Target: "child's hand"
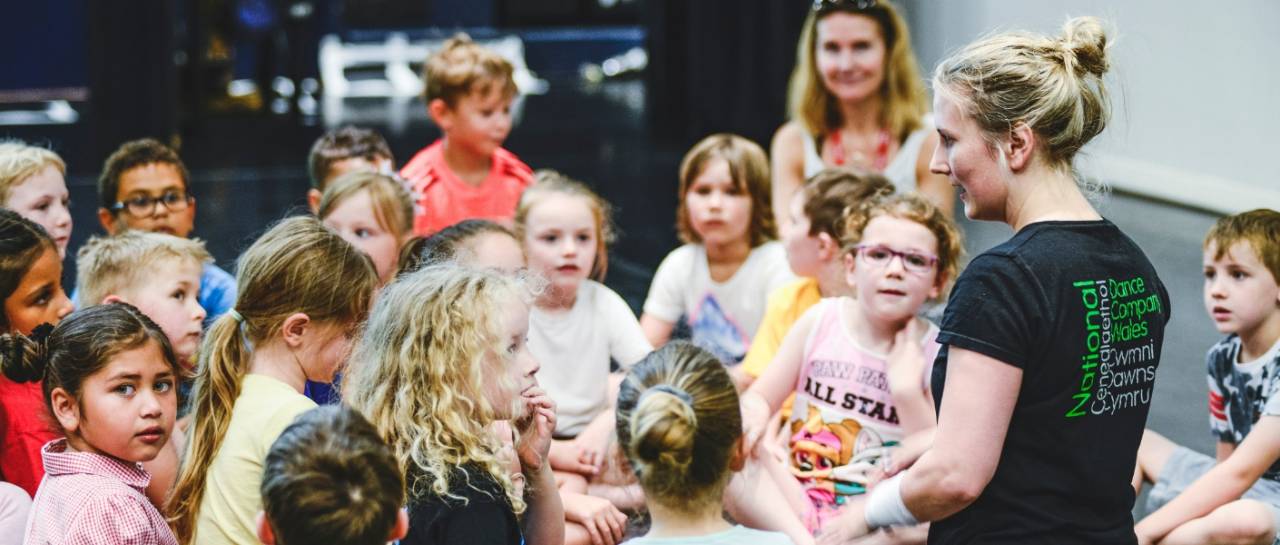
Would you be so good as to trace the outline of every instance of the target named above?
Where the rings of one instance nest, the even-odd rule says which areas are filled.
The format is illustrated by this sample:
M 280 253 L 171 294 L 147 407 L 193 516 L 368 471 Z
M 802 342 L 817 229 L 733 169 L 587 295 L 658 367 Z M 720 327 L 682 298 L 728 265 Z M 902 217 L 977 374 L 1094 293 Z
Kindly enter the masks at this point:
M 866 494 L 862 497 L 848 502 L 845 507 L 841 509 L 839 515 L 825 524 L 818 535 L 816 541 L 818 545 L 843 545 L 868 534 L 871 532 L 866 523 L 865 514 Z
M 549 454 L 549 460 L 553 469 L 559 471 L 575 473 L 587 476 L 594 476 L 598 471 L 598 466 L 592 462 L 592 453 L 587 451 L 578 441 L 557 441 L 552 444 Z
M 623 540 L 627 517 L 622 513 L 609 501 L 605 499 L 576 493 L 563 493 L 562 498 L 566 520 L 584 526 L 590 535 L 593 545 L 615 545 Z
M 540 387 L 533 387 L 526 391 L 523 396 L 527 409 L 527 415 L 515 422 L 519 435 L 517 453 L 522 467 L 526 473 L 536 472 L 542 469 L 547 459 L 556 423 L 555 404 Z
M 767 401 L 759 394 L 748 392 L 742 395 L 740 402 L 742 414 L 744 445 L 747 452 L 753 452 L 759 440 L 767 430 L 772 411 Z
M 923 373 L 925 365 L 925 357 L 920 340 L 922 333 L 919 319 L 911 319 L 895 336 L 893 345 L 888 356 L 888 379 L 891 392 L 898 393 L 917 393 L 923 390 Z

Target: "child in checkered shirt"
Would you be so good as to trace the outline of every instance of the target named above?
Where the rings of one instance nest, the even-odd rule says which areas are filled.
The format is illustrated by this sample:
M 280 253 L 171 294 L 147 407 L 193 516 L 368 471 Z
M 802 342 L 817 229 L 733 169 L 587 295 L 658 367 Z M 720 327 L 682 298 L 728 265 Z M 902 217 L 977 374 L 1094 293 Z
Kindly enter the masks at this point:
M 166 445 L 173 427 L 177 402 L 175 386 L 180 370 L 165 333 L 136 308 L 122 302 L 93 307 L 73 314 L 54 326 L 43 324 L 27 335 L 16 333 L 0 335 L 0 369 L 20 382 L 43 380 L 44 401 L 65 436 L 46 443 L 41 452 L 46 473 L 36 493 L 23 542 L 28 545 L 95 544 L 177 545 L 164 518 L 143 493 L 151 478 L 141 463 L 154 459 Z

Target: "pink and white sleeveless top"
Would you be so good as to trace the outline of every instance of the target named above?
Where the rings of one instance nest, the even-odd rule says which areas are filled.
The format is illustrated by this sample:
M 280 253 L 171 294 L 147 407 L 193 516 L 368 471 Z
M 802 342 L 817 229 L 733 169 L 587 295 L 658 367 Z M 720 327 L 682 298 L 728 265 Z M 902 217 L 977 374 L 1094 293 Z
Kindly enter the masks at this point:
M 850 332 L 843 310 L 845 298 L 823 299 L 818 305 L 820 314 L 806 342 L 803 363 L 795 389 L 795 400 L 788 428 L 791 472 L 804 486 L 811 501 L 817 506 L 833 506 L 843 504 L 846 497 L 864 493 L 869 470 L 875 468 L 890 447 L 896 446 L 904 436 L 891 396 L 887 374 L 887 354 L 874 353 L 860 346 Z M 939 349 L 936 339 L 938 328 L 932 324 L 922 340 L 926 363 L 920 387 L 926 390 L 933 361 Z

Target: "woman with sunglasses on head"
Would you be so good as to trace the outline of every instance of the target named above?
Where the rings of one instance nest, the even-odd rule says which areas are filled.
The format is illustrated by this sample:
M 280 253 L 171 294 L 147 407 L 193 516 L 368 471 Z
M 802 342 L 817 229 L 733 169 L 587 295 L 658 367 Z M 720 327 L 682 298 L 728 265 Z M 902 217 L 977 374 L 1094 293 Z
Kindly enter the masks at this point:
M 954 193 L 946 177 L 929 172 L 929 152 L 938 140 L 928 115 L 928 98 L 911 45 L 906 23 L 888 0 L 816 0 L 803 26 L 797 48 L 796 66 L 791 76 L 788 93 L 789 120 L 776 133 L 771 144 L 772 172 L 772 203 L 779 226 L 790 223 L 786 212 L 792 197 L 808 178 L 827 167 L 855 167 L 882 172 L 900 193 L 918 190 L 950 217 L 953 209 Z
M 932 390 L 939 409 L 934 439 L 911 466 L 874 487 L 866 499 L 844 513 L 822 540 L 839 544 L 878 528 L 896 528 L 930 520 L 929 544 L 976 543 L 1135 544 L 1132 479 L 1169 311 L 1168 296 L 1153 266 L 1133 240 L 1097 213 L 1079 187 L 1071 162 L 1077 152 L 1104 128 L 1110 112 L 1102 76 L 1108 69 L 1108 37 L 1099 20 L 1087 17 L 1069 20 L 1058 38 L 1022 32 L 994 35 L 971 44 L 942 62 L 934 73 L 936 126 L 941 138 L 930 166 L 956 184 L 968 218 L 1004 222 L 1016 232 L 1011 239 L 976 257 L 958 278 L 936 339 L 943 346 L 932 372 Z M 904 454 L 893 462 L 900 468 L 915 458 Z

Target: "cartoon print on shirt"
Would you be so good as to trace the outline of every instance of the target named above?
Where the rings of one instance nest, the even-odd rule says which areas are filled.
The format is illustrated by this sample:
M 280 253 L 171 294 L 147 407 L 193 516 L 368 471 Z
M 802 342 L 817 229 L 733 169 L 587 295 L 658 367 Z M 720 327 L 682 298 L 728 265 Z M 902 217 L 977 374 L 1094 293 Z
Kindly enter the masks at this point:
M 793 420 L 790 427 L 792 433 L 789 444 L 792 455 L 790 470 L 805 488 L 810 501 L 817 505 L 842 505 L 847 496 L 865 493 L 871 471 L 877 468 L 894 442 L 885 442 L 880 434 L 872 429 L 863 427 L 855 420 L 846 418 L 838 422 L 824 420 L 818 407 L 809 406 L 806 418 Z
M 728 315 L 712 293 L 708 292 L 699 303 L 688 320 L 691 331 L 692 342 L 698 346 L 707 350 L 727 365 L 738 365 L 746 355 L 749 339 L 740 326 Z

